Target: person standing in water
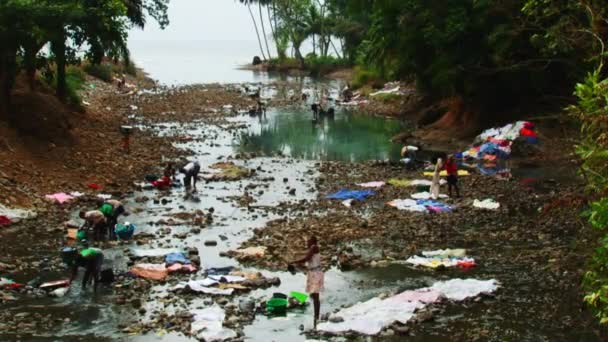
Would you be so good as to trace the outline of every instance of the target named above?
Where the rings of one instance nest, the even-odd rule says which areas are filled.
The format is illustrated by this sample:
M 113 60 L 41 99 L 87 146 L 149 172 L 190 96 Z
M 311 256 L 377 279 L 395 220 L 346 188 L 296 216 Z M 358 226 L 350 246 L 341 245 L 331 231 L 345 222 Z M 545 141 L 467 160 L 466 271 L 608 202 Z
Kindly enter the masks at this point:
M 180 169 L 180 173 L 184 173 L 184 185 L 187 193 L 189 193 L 192 187 L 193 190 L 196 191 L 197 178 L 200 171 L 200 165 L 198 161 L 193 161 L 195 162 L 190 162 L 182 168 Z
M 443 162 L 441 158 L 437 158 L 437 159 L 433 175 L 432 183 L 430 188 L 431 196 L 433 199 L 437 199 L 439 197 L 440 189 L 440 173 L 443 168 Z
M 306 256 L 293 262 L 293 264 L 298 264 L 307 263 L 307 273 L 306 292 L 309 293 L 313 301 L 314 307 L 314 329 L 316 330 L 317 323 L 320 315 L 320 294 L 324 289 L 324 274 L 321 263 L 321 257 L 318 242 L 316 236 L 311 236 L 308 241 L 308 250 Z
M 456 197 L 460 197 L 458 182 L 458 168 L 453 156 L 454 155 L 448 155 L 445 165 L 445 169 L 447 174 L 448 194 L 452 198 L 452 189 L 453 187 L 456 193 Z
M 82 283 L 82 289 L 85 290 L 88 283 L 93 282 L 94 286 L 94 292 L 96 292 L 100 277 L 101 270 L 103 263 L 104 257 L 103 253 L 100 249 L 88 247 L 85 242 L 85 248 L 79 252 L 72 266 L 72 272 L 69 280 L 70 285 L 75 278 L 78 272 L 78 268 L 81 267 L 85 268 L 85 272 Z

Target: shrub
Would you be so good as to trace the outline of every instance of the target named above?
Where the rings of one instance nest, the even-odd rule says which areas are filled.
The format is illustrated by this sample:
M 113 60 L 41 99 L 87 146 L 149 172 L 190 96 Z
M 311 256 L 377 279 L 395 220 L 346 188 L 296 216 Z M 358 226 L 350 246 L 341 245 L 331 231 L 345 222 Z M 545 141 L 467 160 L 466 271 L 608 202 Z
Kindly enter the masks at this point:
M 371 86 L 377 88 L 381 88 L 385 82 L 379 74 L 371 70 L 362 68 L 360 67 L 356 67 L 354 73 L 352 84 L 353 88 L 357 89 L 367 85 L 367 86 Z
M 88 74 L 106 82 L 112 82 L 112 65 L 104 63 L 100 64 L 92 64 L 88 63 L 84 65 L 84 71 Z

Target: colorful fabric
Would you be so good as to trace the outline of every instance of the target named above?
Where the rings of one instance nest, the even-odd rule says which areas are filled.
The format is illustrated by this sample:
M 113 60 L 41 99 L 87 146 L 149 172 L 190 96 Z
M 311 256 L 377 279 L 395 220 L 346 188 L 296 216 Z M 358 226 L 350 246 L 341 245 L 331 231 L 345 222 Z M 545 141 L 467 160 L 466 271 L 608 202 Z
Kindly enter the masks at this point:
M 183 253 L 171 253 L 167 255 L 166 254 L 165 261 L 166 266 L 170 266 L 177 263 L 182 264 L 189 264 L 192 262 L 191 261 L 187 259 Z
M 407 187 L 411 185 L 412 185 L 412 181 L 404 179 L 398 179 L 394 178 L 389 180 L 388 179 L 388 184 L 393 186 L 400 187 Z
M 155 280 L 163 280 L 168 276 L 168 271 L 164 264 L 137 264 L 131 268 L 129 272 L 133 274 L 142 278 L 150 279 Z
M 164 176 L 159 179 L 155 181 L 152 182 L 152 185 L 157 188 L 165 188 L 170 186 L 171 185 L 171 181 L 169 177 Z
M 366 198 L 375 194 L 375 192 L 370 190 L 351 190 L 343 189 L 331 194 L 326 196 L 327 199 L 335 199 L 344 200 L 348 199 L 365 200 Z
M 75 198 L 65 193 L 54 193 L 56 194 L 46 195 L 45 197 L 46 199 L 62 204 L 70 201 Z
M 12 222 L 7 216 L 1 215 L 0 216 L 0 226 L 10 225 Z
M 469 171 L 465 170 L 458 170 L 457 174 L 459 175 L 457 176 L 468 176 L 470 175 Z M 425 172 L 424 171 L 423 175 L 429 177 L 433 177 L 434 173 L 429 171 Z M 444 170 L 443 169 L 440 173 L 441 178 L 442 177 L 446 177 L 447 176 L 447 172 Z

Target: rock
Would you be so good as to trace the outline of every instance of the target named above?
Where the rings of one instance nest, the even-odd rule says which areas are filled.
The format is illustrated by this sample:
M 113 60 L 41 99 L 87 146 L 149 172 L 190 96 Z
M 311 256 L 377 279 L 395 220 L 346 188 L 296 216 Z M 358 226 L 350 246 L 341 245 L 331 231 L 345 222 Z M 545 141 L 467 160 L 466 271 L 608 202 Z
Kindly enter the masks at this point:
M 205 246 L 217 246 L 217 241 L 215 240 L 206 240 L 204 243 Z
M 342 317 L 338 316 L 333 316 L 333 315 L 329 317 L 329 322 L 334 323 L 339 323 L 344 322 L 344 319 Z
M 258 56 L 254 56 L 252 61 L 252 65 L 254 65 L 254 66 L 262 64 L 262 61 L 260 57 Z

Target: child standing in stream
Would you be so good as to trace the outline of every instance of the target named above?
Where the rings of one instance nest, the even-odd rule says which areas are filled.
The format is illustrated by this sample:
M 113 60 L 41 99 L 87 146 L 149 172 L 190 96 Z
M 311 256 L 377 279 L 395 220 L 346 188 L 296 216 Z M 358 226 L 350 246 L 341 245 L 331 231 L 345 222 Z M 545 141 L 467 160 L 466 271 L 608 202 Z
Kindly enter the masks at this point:
M 313 301 L 314 309 L 314 329 L 316 329 L 320 314 L 320 294 L 324 289 L 324 273 L 322 268 L 320 250 L 316 236 L 311 236 L 308 241 L 308 250 L 306 256 L 293 262 L 293 264 L 298 264 L 307 263 L 307 273 L 306 292 L 309 293 Z

